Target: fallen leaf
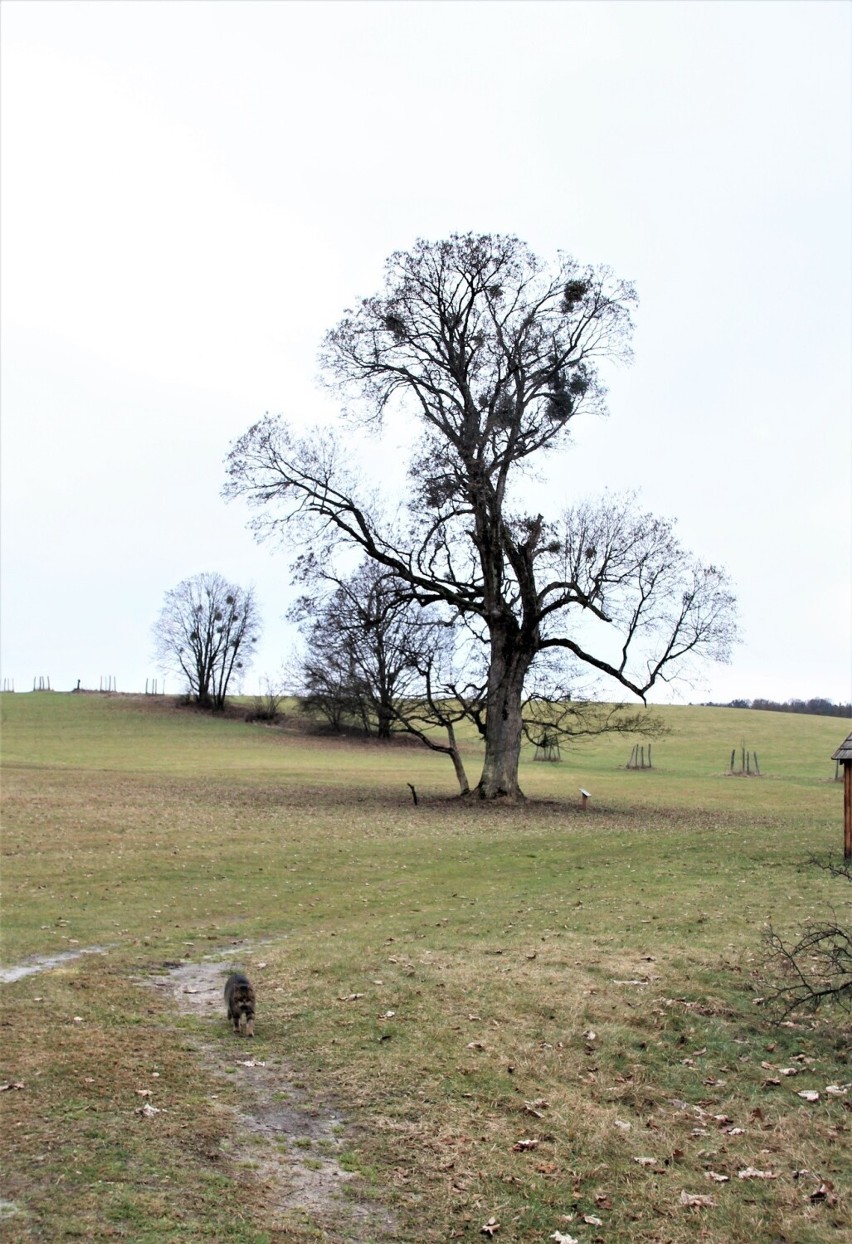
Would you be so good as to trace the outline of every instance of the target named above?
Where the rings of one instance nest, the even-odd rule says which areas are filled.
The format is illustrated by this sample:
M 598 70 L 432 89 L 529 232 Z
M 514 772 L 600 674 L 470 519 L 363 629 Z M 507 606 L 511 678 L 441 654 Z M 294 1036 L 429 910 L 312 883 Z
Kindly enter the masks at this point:
M 687 1193 L 684 1189 L 680 1194 L 679 1200 L 681 1204 L 690 1207 L 714 1207 L 716 1203 L 712 1197 L 705 1195 Z
M 150 1097 L 152 1094 L 152 1090 L 148 1089 L 136 1089 L 135 1092 L 138 1095 L 142 1097 Z
M 752 1167 L 746 1167 L 738 1172 L 738 1179 L 757 1179 L 772 1180 L 778 1178 L 777 1174 L 767 1171 L 762 1171 Z
M 613 1206 L 611 1199 L 605 1194 L 599 1194 L 595 1196 L 595 1203 L 598 1208 L 606 1210 L 612 1210 Z
M 136 1113 L 140 1114 L 147 1118 L 150 1118 L 159 1113 L 160 1113 L 160 1109 L 155 1107 L 146 1101 L 143 1106 L 137 1109 Z
M 568 1234 L 557 1231 L 554 1231 L 549 1238 L 555 1242 L 555 1244 L 579 1244 L 579 1241 L 574 1237 Z
M 7 1082 L 0 1085 L 0 1092 L 10 1090 L 20 1090 L 24 1089 L 24 1082 Z
M 817 1091 L 811 1090 L 798 1091 L 797 1095 L 809 1102 L 812 1103 L 819 1101 L 820 1095 Z
M 596 1034 L 593 1030 L 589 1029 L 583 1034 L 586 1041 L 592 1041 L 596 1040 Z
M 481 1041 L 475 1041 L 468 1043 L 466 1048 L 473 1050 L 480 1051 L 484 1051 L 486 1047 Z
M 583 1222 L 589 1225 L 598 1226 L 603 1226 L 604 1224 L 602 1219 L 592 1214 L 585 1214 L 583 1217 Z
M 339 996 L 338 1000 L 343 1001 L 354 1001 L 363 998 L 365 995 L 362 993 L 353 993 L 343 996 Z
M 779 1069 L 781 1075 L 789 1077 L 798 1075 L 800 1068 L 794 1067 L 787 1067 Z
M 518 1140 L 512 1147 L 515 1152 L 523 1152 L 533 1150 L 539 1146 L 539 1139 L 527 1138 Z
M 722 1184 L 730 1181 L 730 1177 L 709 1170 L 704 1172 L 708 1179 L 714 1182 Z
M 629 1122 L 616 1118 L 614 1122 L 614 1126 L 625 1132 L 631 1130 L 632 1125 Z
M 644 1166 L 654 1166 L 657 1164 L 656 1159 L 650 1157 L 636 1156 L 632 1159 L 638 1164 Z
M 489 1237 L 493 1237 L 499 1229 L 499 1222 L 492 1216 L 480 1229 L 480 1233 L 488 1236 Z
M 849 1086 L 847 1085 L 841 1086 L 833 1084 L 826 1086 L 825 1092 L 832 1096 L 842 1096 L 846 1095 Z
M 264 1067 L 267 1065 L 264 1061 L 253 1059 L 246 1060 L 236 1060 L 240 1065 L 248 1067 Z

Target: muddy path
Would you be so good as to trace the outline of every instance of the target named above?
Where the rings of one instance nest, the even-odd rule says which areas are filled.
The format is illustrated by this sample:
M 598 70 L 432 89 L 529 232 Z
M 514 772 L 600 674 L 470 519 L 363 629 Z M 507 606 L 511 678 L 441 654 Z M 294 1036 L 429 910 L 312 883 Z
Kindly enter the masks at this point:
M 271 1207 L 278 1229 L 299 1224 L 322 1233 L 317 1237 L 331 1244 L 378 1244 L 399 1239 L 392 1215 L 366 1193 L 360 1178 L 341 1164 L 340 1158 L 353 1141 L 356 1129 L 332 1101 L 294 1082 L 292 1070 L 277 1055 L 255 1053 L 256 1043 L 247 1039 L 211 1040 L 225 1030 L 226 1018 L 222 994 L 224 981 L 233 964 L 215 957 L 194 963 L 167 964 L 164 971 L 139 981 L 171 998 L 176 1012 L 209 1021 L 211 1039 L 200 1036 L 194 1041 L 199 1058 L 208 1074 L 237 1089 L 240 1102 L 238 1108 L 218 1106 L 230 1116 L 230 1157 L 262 1185 L 264 1202 Z M 262 998 L 259 1005 L 258 1026 L 262 1023 Z
M 31 957 L 19 964 L 7 967 L 0 967 L 0 984 L 13 983 L 26 977 L 59 967 L 84 955 L 95 954 L 106 954 L 109 948 L 102 946 L 93 946 L 58 952 L 50 955 L 39 955 Z

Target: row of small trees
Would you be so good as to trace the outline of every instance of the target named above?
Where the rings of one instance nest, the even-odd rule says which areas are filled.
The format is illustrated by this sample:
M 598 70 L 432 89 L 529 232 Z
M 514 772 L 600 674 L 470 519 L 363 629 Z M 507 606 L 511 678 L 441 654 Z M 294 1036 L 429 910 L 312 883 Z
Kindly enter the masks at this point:
M 808 700 L 794 699 L 782 702 L 759 698 L 753 700 L 743 699 L 736 699 L 720 705 L 709 703 L 708 707 L 747 708 L 759 710 L 847 718 L 852 717 L 852 703 L 836 703 L 823 697 L 815 697 Z

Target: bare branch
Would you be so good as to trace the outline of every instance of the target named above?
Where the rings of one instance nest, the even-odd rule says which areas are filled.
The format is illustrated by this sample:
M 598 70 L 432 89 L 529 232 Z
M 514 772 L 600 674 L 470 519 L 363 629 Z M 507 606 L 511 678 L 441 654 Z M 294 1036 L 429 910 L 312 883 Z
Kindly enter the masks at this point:
M 852 1009 L 852 931 L 832 921 L 809 924 L 793 942 L 788 942 L 770 926 L 766 936 L 769 967 L 775 969 L 776 983 L 767 1000 L 770 1006 L 781 1007 L 782 1017 L 800 1009 L 814 1011 L 827 1002 L 835 1003 L 846 1009 Z

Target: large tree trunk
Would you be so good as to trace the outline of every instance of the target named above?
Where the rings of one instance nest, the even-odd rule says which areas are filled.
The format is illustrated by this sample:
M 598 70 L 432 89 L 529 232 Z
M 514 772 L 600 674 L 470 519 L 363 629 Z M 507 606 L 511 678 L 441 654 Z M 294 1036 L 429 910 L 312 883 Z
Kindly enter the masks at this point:
M 517 633 L 507 635 L 501 627 L 492 637 L 486 708 L 485 756 L 482 773 L 475 792 L 482 799 L 504 798 L 511 801 L 525 798 L 519 787 L 518 771 L 522 738 L 522 700 L 524 683 L 533 655 L 525 651 Z

